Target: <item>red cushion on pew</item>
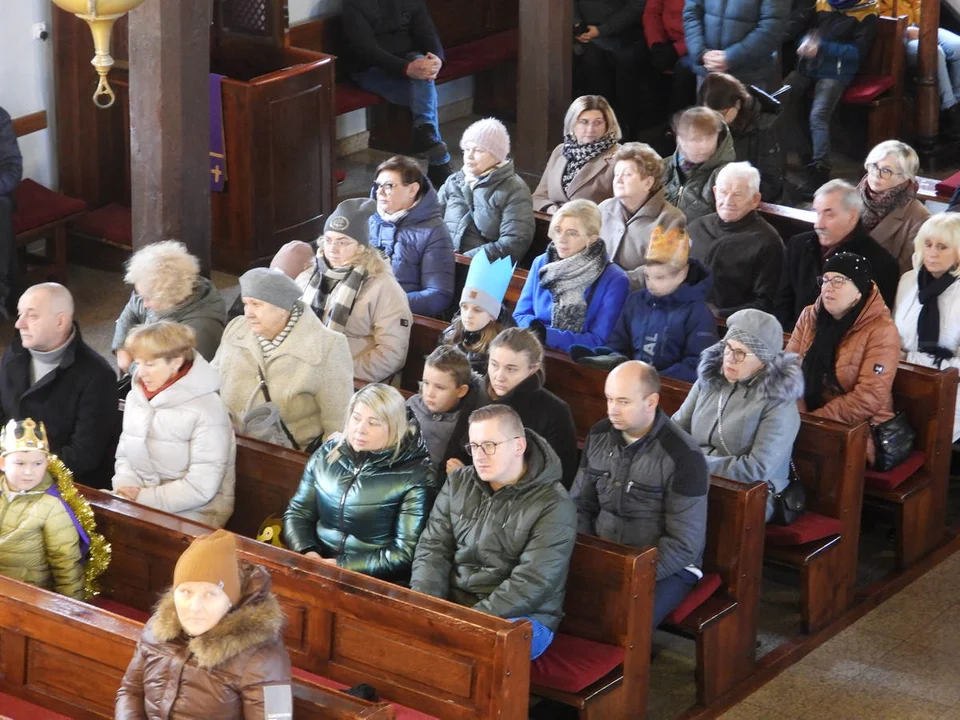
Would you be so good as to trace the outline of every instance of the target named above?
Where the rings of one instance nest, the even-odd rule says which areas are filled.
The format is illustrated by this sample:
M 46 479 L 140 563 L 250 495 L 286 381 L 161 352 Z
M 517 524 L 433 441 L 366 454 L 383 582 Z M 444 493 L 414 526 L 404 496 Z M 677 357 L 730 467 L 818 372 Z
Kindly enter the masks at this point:
M 786 546 L 797 545 L 822 539 L 829 536 L 842 533 L 843 526 L 840 520 L 809 511 L 803 513 L 791 526 L 782 526 L 771 524 L 766 524 L 765 535 L 766 542 L 772 545 L 782 545 Z
M 952 196 L 960 183 L 960 170 L 958 172 L 943 180 L 942 180 L 936 184 L 935 189 L 938 195 L 947 196 Z
M 101 239 L 109 243 L 123 247 L 132 247 L 132 222 L 131 209 L 117 203 L 111 203 L 103 207 L 88 212 L 73 225 L 73 232 L 93 238 Z
M 17 187 L 14 192 L 17 206 L 13 216 L 14 235 L 31 230 L 84 211 L 87 204 L 82 200 L 60 194 L 30 179 L 25 179 Z
M 336 115 L 339 115 L 356 110 L 381 103 L 383 100 L 376 94 L 369 92 L 350 82 L 344 81 L 336 83 L 335 92 L 335 109 Z
M 350 686 L 335 681 L 320 675 L 315 674 L 299 668 L 294 667 L 292 670 L 293 677 L 303 679 L 329 689 L 340 690 L 348 689 Z M 435 720 L 434 716 L 429 715 L 413 709 L 395 703 L 391 703 L 394 710 L 394 714 L 395 720 Z M 372 678 L 368 684 L 376 688 L 376 682 Z
M 146 612 L 124 605 L 108 598 L 97 596 L 89 604 L 99 608 L 138 622 L 144 623 L 149 619 L 150 614 Z
M 848 104 L 868 104 L 876 99 L 885 92 L 894 86 L 895 82 L 892 76 L 857 76 L 846 89 L 842 96 L 841 101 Z
M 671 624 L 679 624 L 692 612 L 710 597 L 722 585 L 722 579 L 718 573 L 705 574 L 678 607 L 665 618 L 665 622 Z
M 531 663 L 531 686 L 538 685 L 565 692 L 576 693 L 605 676 L 623 662 L 624 648 L 595 642 L 557 632 L 552 643 L 542 655 Z
M 71 720 L 68 716 L 63 715 L 4 693 L 0 693 L 0 714 L 12 720 Z
M 887 491 L 893 490 L 920 469 L 925 461 L 925 453 L 915 450 L 901 463 L 890 470 L 885 472 L 878 472 L 867 467 L 865 474 L 865 485 L 876 490 Z
M 519 38 L 518 29 L 514 28 L 500 33 L 448 49 L 446 53 L 446 61 L 442 67 L 437 79 L 438 83 L 470 75 L 508 61 L 517 59 Z

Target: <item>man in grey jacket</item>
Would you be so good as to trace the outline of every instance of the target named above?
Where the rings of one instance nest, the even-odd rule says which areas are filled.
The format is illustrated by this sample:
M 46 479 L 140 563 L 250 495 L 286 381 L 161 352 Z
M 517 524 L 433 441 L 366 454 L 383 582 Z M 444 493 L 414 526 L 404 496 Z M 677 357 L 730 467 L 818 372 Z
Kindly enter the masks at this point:
M 16 249 L 13 228 L 13 212 L 15 208 L 14 191 L 22 179 L 22 158 L 10 115 L 0 106 L 0 320 L 9 319 L 10 304 L 13 299 L 13 285 L 16 273 Z
M 658 553 L 653 621 L 654 629 L 681 603 L 702 576 L 700 569 L 706 536 L 707 495 L 709 475 L 703 454 L 690 436 L 678 427 L 658 408 L 660 381 L 656 369 L 644 362 L 630 361 L 619 366 L 608 375 L 605 387 L 609 419 L 598 422 L 588 435 L 572 494 L 578 513 L 579 531 L 611 541 L 636 547 L 656 546 Z
M 411 588 L 509 620 L 528 620 L 532 623 L 531 660 L 546 651 L 561 620 L 566 580 L 576 537 L 576 510 L 561 482 L 562 471 L 559 459 L 547 442 L 531 430 L 525 430 L 517 413 L 507 405 L 495 404 L 474 411 L 470 417 L 468 452 L 473 456 L 473 464 L 452 472 L 441 490 L 417 546 L 412 569 Z

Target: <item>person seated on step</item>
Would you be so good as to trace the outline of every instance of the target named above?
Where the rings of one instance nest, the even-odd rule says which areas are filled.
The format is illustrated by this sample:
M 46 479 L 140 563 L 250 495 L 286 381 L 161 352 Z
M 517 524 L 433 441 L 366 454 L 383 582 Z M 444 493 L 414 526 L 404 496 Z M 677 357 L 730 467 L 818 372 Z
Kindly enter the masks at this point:
M 117 319 L 111 348 L 116 355 L 118 368 L 123 372 L 130 371 L 131 359 L 123 347 L 127 335 L 134 326 L 165 320 L 190 326 L 195 331 L 197 351 L 209 362 L 214 357 L 226 324 L 226 311 L 224 301 L 215 285 L 200 274 L 200 261 L 189 252 L 183 242 L 168 240 L 149 244 L 135 252 L 128 261 L 124 282 L 135 287 L 129 300 Z
M 585 95 L 575 99 L 568 109 L 564 121 L 564 140 L 551 153 L 538 185 L 533 194 L 533 210 L 551 215 L 570 200 L 584 199 L 599 203 L 613 196 L 614 156 L 620 147 L 621 130 L 614 112 L 606 98 L 596 95 Z
M 839 252 L 828 258 L 818 279 L 821 285 L 820 298 L 803 310 L 786 347 L 786 352 L 799 354 L 801 360 L 805 386 L 803 398 L 798 402 L 799 411 L 852 426 L 864 422 L 876 426 L 894 418 L 892 389 L 900 358 L 900 336 L 874 281 L 870 261 L 851 252 Z M 867 439 L 867 463 L 872 465 L 876 456 L 872 432 Z
M 377 203 L 368 199 L 358 198 L 343 201 L 325 222 L 323 235 L 317 240 L 317 250 L 308 267 L 295 280 L 302 289 L 301 303 L 310 307 L 325 326 L 346 336 L 353 358 L 355 378 L 367 382 L 387 382 L 401 371 L 406 361 L 412 321 L 407 295 L 394 276 L 388 263 L 369 243 L 369 222 Z
M 527 253 L 533 240 L 535 229 L 531 193 L 527 184 L 515 171 L 513 161 L 508 159 L 510 151 L 510 137 L 504 124 L 493 118 L 486 118 L 469 125 L 459 142 L 463 153 L 463 168 L 449 176 L 438 192 L 438 199 L 456 251 L 470 257 L 476 256 L 482 248 L 491 261 L 505 256 L 518 265 Z
M 234 536 L 223 529 L 195 539 L 175 563 L 172 586 L 164 593 L 143 631 L 117 693 L 114 717 L 118 720 L 158 717 L 161 709 L 173 708 L 172 716 L 198 718 L 242 718 L 290 717 L 293 705 L 290 660 L 284 644 L 285 612 L 271 590 L 271 576 L 264 567 L 239 559 Z
M 396 278 L 407 294 L 410 309 L 414 314 L 437 317 L 447 310 L 452 300 L 454 291 L 455 253 L 452 240 L 443 219 L 436 192 L 415 161 L 401 156 L 395 156 L 379 164 L 370 197 L 376 200 L 376 212 L 370 216 L 370 245 L 380 251 L 390 263 Z
M 609 369 L 629 359 L 639 360 L 653 365 L 662 375 L 686 382 L 694 382 L 701 352 L 717 341 L 716 321 L 706 301 L 711 284 L 710 275 L 698 261 L 688 258 L 689 238 L 681 226 L 674 225 L 668 229 L 658 226 L 653 231 L 643 270 L 646 276 L 645 287 L 629 295 L 606 344 L 596 347 L 575 345 L 570 348 L 570 358 L 589 367 Z
M 533 261 L 513 314 L 518 327 L 531 329 L 550 348 L 566 351 L 574 344 L 597 346 L 605 343 L 629 293 L 630 283 L 625 271 L 610 260 L 604 243 L 599 240 L 602 224 L 602 217 L 598 206 L 589 200 L 572 200 L 561 207 L 551 218 L 549 233 L 551 240 L 545 252 Z
M 352 396 L 342 434 L 327 441 L 309 459 L 296 493 L 290 501 L 283 518 L 284 538 L 289 549 L 320 561 L 389 581 L 407 582 L 416 544 L 423 529 L 440 485 L 419 425 L 409 419 L 403 396 L 392 386 L 376 383 L 362 387 Z
M 659 408 L 660 379 L 655 369 L 644 362 L 630 361 L 619 366 L 608 375 L 605 385 L 608 418 L 597 422 L 588 433 L 571 498 L 577 507 L 578 532 L 636 548 L 656 547 L 658 551 L 652 624 L 655 629 L 683 601 L 700 579 L 706 538 L 709 473 L 704 457 L 696 442 Z
M 236 432 L 297 449 L 308 450 L 342 428 L 353 388 L 353 361 L 345 335 L 326 328 L 316 314 L 300 302 L 301 290 L 294 281 L 278 270 L 254 267 L 239 278 L 240 292 L 244 305 L 244 316 L 233 319 L 226 327 L 220 347 L 212 363 L 222 378 L 220 394 L 230 412 Z
M 686 220 L 682 212 L 665 200 L 665 191 L 661 182 L 664 165 L 663 158 L 648 145 L 641 143 L 625 143 L 614 156 L 613 197 L 599 203 L 602 218 L 601 237 L 606 247 L 609 258 L 627 272 L 631 290 L 639 290 L 643 285 L 643 266 L 652 230 L 658 225 L 685 224 Z
M 460 456 L 463 443 L 466 439 L 469 415 L 479 404 L 479 384 L 473 373 L 470 362 L 465 354 L 455 346 L 441 345 L 426 357 L 419 392 L 407 399 L 406 404 L 418 422 L 438 477 L 445 477 L 447 470 L 447 460 Z
M 341 10 L 342 27 L 349 53 L 347 65 L 352 80 L 362 88 L 383 98 L 390 103 L 408 107 L 412 115 L 413 139 L 412 154 L 427 159 L 429 166 L 428 174 L 435 187 L 440 187 L 453 170 L 446 144 L 440 139 L 437 92 L 435 82 L 445 59 L 443 47 L 425 0 L 345 0 Z
M 790 481 L 790 467 L 793 445 L 800 427 L 800 417 L 796 402 L 803 396 L 804 381 L 799 358 L 795 354 L 783 352 L 783 326 L 771 315 L 756 309 L 745 309 L 730 315 L 723 340 L 704 351 L 698 369 L 698 377 L 673 419 L 679 427 L 692 436 L 704 453 L 710 474 L 745 483 L 765 482 L 768 486 L 766 519 L 770 520 L 774 511 L 774 496 L 786 489 Z
M 868 234 L 860 220 L 863 205 L 859 190 L 844 180 L 831 180 L 817 190 L 813 203 L 816 218 L 813 230 L 793 236 L 786 242 L 786 252 L 777 294 L 774 313 L 787 332 L 791 332 L 801 312 L 820 297 L 818 279 L 823 273 L 824 262 L 833 255 L 842 252 L 854 253 L 867 259 L 872 269 L 872 277 L 884 301 L 889 308 L 893 307 L 900 275 L 897 260 Z
M 713 190 L 717 175 L 722 166 L 737 159 L 731 133 L 718 112 L 704 107 L 692 107 L 678 114 L 673 123 L 677 147 L 673 155 L 666 160 L 662 180 L 665 191 L 665 199 L 683 212 L 688 222 L 715 211 L 715 200 Z
M 491 263 L 484 253 L 474 257 L 469 267 L 461 298 L 459 311 L 454 317 L 451 324 L 440 336 L 440 343 L 457 347 L 467 355 L 475 372 L 482 375 L 487 371 L 489 345 L 505 327 L 512 327 L 516 325 L 509 309 L 503 307 L 502 301 L 511 280 L 514 266 L 509 258 L 501 258 Z
M 220 376 L 195 348 L 196 336 L 191 326 L 167 321 L 135 327 L 124 342 L 124 351 L 137 363 L 132 385 L 126 399 L 112 485 L 116 494 L 131 501 L 215 527 L 224 527 L 234 511 L 236 442 L 228 411 L 218 392 L 221 386 Z
M 561 482 L 562 465 L 547 441 L 523 424 L 516 411 L 505 405 L 492 405 L 475 410 L 470 416 L 468 450 L 474 462 L 449 474 L 417 545 L 410 585 L 412 589 L 512 621 L 527 620 L 532 624 L 531 659 L 539 657 L 549 646 L 562 619 L 567 574 L 576 539 L 576 510 Z
M 16 241 L 13 229 L 13 215 L 15 208 L 14 192 L 22 180 L 23 172 L 23 161 L 12 120 L 7 111 L 0 107 L 0 320 L 5 321 L 9 319 L 18 278 Z
M 757 211 L 762 196 L 759 190 L 761 180 L 759 171 L 744 161 L 725 165 L 718 174 L 714 191 L 718 211 L 698 218 L 688 226 L 691 242 L 691 256 L 701 262 L 712 275 L 713 285 L 706 298 L 717 317 L 726 317 L 741 309 L 752 307 L 768 312 L 773 312 L 780 280 L 785 250 L 783 241 L 777 232 Z

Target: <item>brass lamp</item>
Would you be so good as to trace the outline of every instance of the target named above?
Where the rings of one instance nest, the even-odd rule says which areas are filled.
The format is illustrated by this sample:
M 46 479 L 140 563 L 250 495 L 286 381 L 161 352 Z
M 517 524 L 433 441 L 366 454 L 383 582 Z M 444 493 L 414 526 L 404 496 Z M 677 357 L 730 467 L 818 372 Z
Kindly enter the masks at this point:
M 115 95 L 106 78 L 114 62 L 110 53 L 111 33 L 115 21 L 144 2 L 144 0 L 52 0 L 56 5 L 84 20 L 90 27 L 95 47 L 95 57 L 90 61 L 100 77 L 98 85 L 93 96 L 93 103 L 103 110 L 110 107 L 115 103 Z

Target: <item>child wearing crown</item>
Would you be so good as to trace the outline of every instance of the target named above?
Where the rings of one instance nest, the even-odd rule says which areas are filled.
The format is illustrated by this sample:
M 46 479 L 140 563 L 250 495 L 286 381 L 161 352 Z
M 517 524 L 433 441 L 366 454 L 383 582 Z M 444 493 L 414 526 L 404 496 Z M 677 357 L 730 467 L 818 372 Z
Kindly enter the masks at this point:
M 0 465 L 0 574 L 78 599 L 88 599 L 97 593 L 96 578 L 105 570 L 109 560 L 109 546 L 95 530 L 92 511 L 86 500 L 79 495 L 73 483 L 72 474 L 55 455 L 51 455 L 44 425 L 29 418 L 21 421 L 10 420 L 3 430 Z

